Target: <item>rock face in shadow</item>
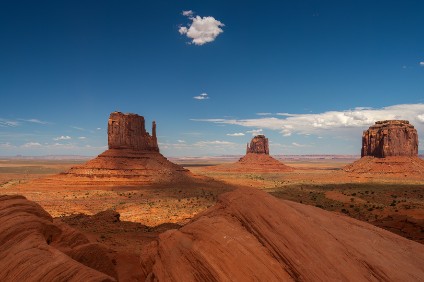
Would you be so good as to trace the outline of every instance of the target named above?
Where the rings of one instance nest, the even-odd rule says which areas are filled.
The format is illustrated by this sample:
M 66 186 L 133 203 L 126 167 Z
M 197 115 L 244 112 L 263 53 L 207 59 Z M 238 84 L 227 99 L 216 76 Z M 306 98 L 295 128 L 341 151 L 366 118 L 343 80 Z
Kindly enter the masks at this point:
M 251 139 L 250 146 L 248 142 L 248 145 L 247 143 L 246 154 L 253 153 L 260 154 L 264 154 L 269 155 L 269 149 L 268 138 L 267 138 L 263 135 L 258 135 Z
M 152 135 L 151 137 L 145 128 L 145 122 L 144 117 L 139 115 L 130 113 L 128 114 L 124 114 L 120 112 L 114 112 L 110 114 L 108 122 L 108 143 L 109 149 L 131 149 L 137 151 L 159 151 L 156 134 L 156 125 L 154 121 L 152 123 Z
M 424 276 L 424 246 L 369 224 L 342 215 L 336 214 L 314 207 L 277 199 L 262 191 L 254 189 L 239 189 L 220 196 L 219 203 L 197 216 L 190 222 L 178 230 L 170 230 L 160 235 L 159 240 L 143 250 L 141 257 L 141 267 L 148 281 L 340 281 L 421 281 Z
M 52 217 L 37 204 L 27 200 L 21 196 L 0 196 L 0 281 L 115 281 L 116 273 L 114 265 L 107 255 L 108 249 L 102 245 L 90 243 L 85 236 L 66 225 L 57 225 L 53 223 Z
M 416 157 L 418 154 L 418 135 L 416 130 L 413 125 L 409 124 L 409 121 L 403 120 L 386 120 L 377 122 L 367 130 L 363 132 L 362 139 L 362 145 L 361 156 L 371 156 L 381 158 L 393 156 L 401 156 Z

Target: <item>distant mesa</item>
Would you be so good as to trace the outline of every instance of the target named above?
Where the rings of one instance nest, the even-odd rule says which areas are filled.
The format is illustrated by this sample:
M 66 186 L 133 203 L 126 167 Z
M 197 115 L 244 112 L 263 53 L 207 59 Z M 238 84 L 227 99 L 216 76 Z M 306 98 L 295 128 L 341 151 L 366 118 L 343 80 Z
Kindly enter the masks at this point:
M 384 121 L 378 121 L 367 130 L 363 132 L 362 138 L 361 159 L 345 167 L 345 171 L 361 173 L 398 174 L 420 174 L 424 173 L 424 161 L 418 158 L 418 137 L 417 130 L 406 120 L 386 120 Z
M 288 166 L 277 160 L 269 155 L 269 144 L 268 139 L 263 135 L 258 135 L 253 137 L 249 145 L 247 142 L 246 155 L 237 162 L 232 164 L 223 164 L 221 165 L 208 167 L 207 170 L 220 171 L 245 172 L 286 172 L 291 171 L 294 169 Z
M 171 162 L 160 153 L 156 133 L 156 124 L 153 120 L 151 136 L 146 130 L 144 117 L 136 114 L 131 113 L 111 112 L 108 122 L 108 150 L 84 164 L 72 168 L 67 172 L 52 178 L 54 180 L 60 180 L 61 184 L 68 182 L 70 186 L 75 184 L 88 186 L 97 185 L 141 185 L 170 183 L 184 181 L 193 176 L 189 171 L 178 165 Z
M 367 130 L 364 131 L 362 137 L 362 144 L 361 157 L 370 156 L 381 158 L 392 156 L 418 156 L 418 135 L 416 129 L 407 120 L 386 120 L 384 121 L 378 121 Z

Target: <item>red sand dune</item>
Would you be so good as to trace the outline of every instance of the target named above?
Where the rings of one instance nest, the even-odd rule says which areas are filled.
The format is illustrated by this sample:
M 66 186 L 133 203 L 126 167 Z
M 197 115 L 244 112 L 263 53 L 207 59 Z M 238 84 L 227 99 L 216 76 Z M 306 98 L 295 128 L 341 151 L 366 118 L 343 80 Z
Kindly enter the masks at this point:
M 100 245 L 90 243 L 84 235 L 65 225 L 54 225 L 52 217 L 37 204 L 27 200 L 21 196 L 0 196 L 0 281 L 115 281 L 116 273 L 113 263 L 107 256 L 107 249 Z
M 218 171 L 241 172 L 277 172 L 287 172 L 295 170 L 291 167 L 286 165 L 267 154 L 247 153 L 244 157 L 240 158 L 239 162 L 229 164 L 225 164 L 214 166 L 206 167 L 205 169 L 214 171 Z
M 251 189 L 240 189 L 221 195 L 218 204 L 197 216 L 189 223 L 178 230 L 169 230 L 159 236 L 159 241 L 151 243 L 141 254 L 141 265 L 148 281 L 158 280 L 163 281 L 418 281 L 422 281 L 424 277 L 424 246 L 369 224 L 344 216 L 325 211 L 321 209 L 292 202 L 279 200 L 262 191 Z

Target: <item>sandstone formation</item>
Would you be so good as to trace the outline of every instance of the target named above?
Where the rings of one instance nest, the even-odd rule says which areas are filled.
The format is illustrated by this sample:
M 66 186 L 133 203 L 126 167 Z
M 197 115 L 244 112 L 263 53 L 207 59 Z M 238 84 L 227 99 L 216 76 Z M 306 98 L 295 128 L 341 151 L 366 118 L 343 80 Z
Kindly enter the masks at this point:
M 131 149 L 137 151 L 159 151 L 156 134 L 156 125 L 154 121 L 152 123 L 152 135 L 151 137 L 145 128 L 145 122 L 144 117 L 136 114 L 124 114 L 120 112 L 114 112 L 110 114 L 108 122 L 108 143 L 109 149 Z
M 418 135 L 416 130 L 413 125 L 409 124 L 409 121 L 403 120 L 386 120 L 384 121 L 378 121 L 367 130 L 363 132 L 362 139 L 362 144 L 361 157 L 370 156 L 381 158 L 392 156 L 408 156 L 410 157 L 418 155 Z
M 108 250 L 102 245 L 90 243 L 84 235 L 65 225 L 57 225 L 53 223 L 52 217 L 37 204 L 29 201 L 21 196 L 0 196 L 0 281 L 115 281 L 116 273 L 113 263 L 107 256 Z
M 421 281 L 424 276 L 424 245 L 409 240 L 379 228 L 343 215 L 336 214 L 314 207 L 277 199 L 262 191 L 255 189 L 241 189 L 221 195 L 217 205 L 198 215 L 189 223 L 178 230 L 170 230 L 160 235 L 158 241 L 150 243 L 149 247 L 142 249 L 141 266 L 147 281 Z
M 422 175 L 424 172 L 424 161 L 418 157 L 418 135 L 416 129 L 407 120 L 387 120 L 383 121 L 378 121 L 367 130 L 363 132 L 362 138 L 361 159 L 345 167 L 344 170 L 348 172 L 358 173 L 402 175 L 406 176 L 411 175 Z
M 191 177 L 190 172 L 182 167 L 171 162 L 159 153 L 159 149 L 156 134 L 156 125 L 153 121 L 152 128 L 152 136 L 146 131 L 144 117 L 134 114 L 124 114 L 120 112 L 112 112 L 108 121 L 108 147 L 110 148 L 95 158 L 82 165 L 73 167 L 69 171 L 58 176 L 41 180 L 47 185 L 53 185 L 59 181 L 64 185 L 83 185 L 87 186 L 94 185 L 142 185 L 160 183 L 171 183 L 177 181 L 184 181 Z
M 224 164 L 216 166 L 211 166 L 206 168 L 207 170 L 218 171 L 243 172 L 256 172 L 260 173 L 275 172 L 282 172 L 291 171 L 294 169 L 269 156 L 269 148 L 268 139 L 263 135 L 258 135 L 253 137 L 250 143 L 247 144 L 246 155 L 237 162 L 232 164 Z
M 268 138 L 267 138 L 263 135 L 256 135 L 251 141 L 249 146 L 249 142 L 247 145 L 246 154 L 253 153 L 260 154 L 264 154 L 269 155 L 269 149 Z

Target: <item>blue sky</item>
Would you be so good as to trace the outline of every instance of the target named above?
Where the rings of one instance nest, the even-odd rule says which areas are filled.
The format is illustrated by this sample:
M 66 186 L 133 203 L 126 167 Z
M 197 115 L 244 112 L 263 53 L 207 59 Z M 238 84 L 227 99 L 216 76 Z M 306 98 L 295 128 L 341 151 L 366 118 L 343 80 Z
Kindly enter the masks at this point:
M 196 156 L 230 154 L 242 154 L 252 135 L 261 132 L 271 140 L 271 154 L 359 154 L 361 132 L 377 120 L 397 118 L 408 119 L 415 125 L 420 135 L 424 136 L 424 1 L 294 1 L 0 1 L 0 156 L 62 154 L 96 155 L 107 147 L 106 129 L 108 114 L 113 111 L 132 112 L 145 116 L 147 124 L 156 119 L 161 150 L 166 156 Z

